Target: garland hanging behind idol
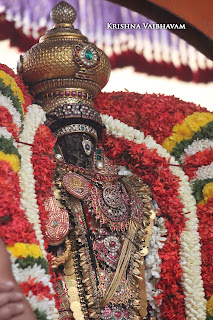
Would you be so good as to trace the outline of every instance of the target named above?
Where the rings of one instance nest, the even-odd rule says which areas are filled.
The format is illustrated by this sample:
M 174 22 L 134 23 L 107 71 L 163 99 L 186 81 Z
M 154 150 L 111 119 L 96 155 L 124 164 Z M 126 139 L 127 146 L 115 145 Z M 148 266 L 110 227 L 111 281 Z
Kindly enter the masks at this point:
M 24 98 L 28 96 L 18 77 L 5 66 L 1 67 L 1 90 L 0 103 L 3 114 L 10 113 L 10 122 L 3 117 L 1 123 L 2 148 L 1 153 L 3 198 L 7 204 L 1 212 L 1 236 L 11 254 L 13 274 L 27 297 L 38 319 L 112 319 L 116 320 L 143 319 L 210 319 L 213 315 L 212 290 L 212 275 L 211 221 L 213 184 L 211 172 L 212 160 L 212 127 L 213 115 L 204 109 L 171 97 L 126 93 L 100 94 L 94 105 L 94 99 L 108 81 L 110 70 L 109 61 L 105 54 L 72 26 L 76 16 L 75 10 L 63 1 L 53 9 L 52 16 L 56 26 L 47 32 L 45 36 L 20 59 L 19 72 L 42 108 L 35 104 L 27 107 Z M 9 188 L 8 179 L 13 180 L 15 188 Z M 9 199 L 12 195 L 16 208 L 12 208 Z M 51 268 L 49 276 L 47 259 Z M 107 129 L 103 134 L 103 123 Z

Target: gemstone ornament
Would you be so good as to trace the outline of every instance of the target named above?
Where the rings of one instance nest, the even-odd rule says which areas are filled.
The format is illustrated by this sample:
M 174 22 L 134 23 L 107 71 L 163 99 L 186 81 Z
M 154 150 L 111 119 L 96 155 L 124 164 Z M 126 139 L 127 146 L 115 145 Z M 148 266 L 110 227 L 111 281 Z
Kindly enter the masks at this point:
M 94 243 L 93 248 L 97 253 L 97 257 L 100 263 L 109 267 L 114 271 L 116 270 L 117 265 L 120 255 L 122 247 L 122 241 L 120 237 L 115 234 L 116 235 L 109 235 L 105 237 L 101 237 L 101 235 Z
M 69 231 L 69 216 L 66 209 L 60 208 L 57 203 L 57 201 L 54 197 L 50 197 L 45 203 L 45 207 L 46 211 L 49 211 L 49 215 L 48 220 L 46 224 L 46 235 L 48 239 L 49 244 L 53 246 L 56 246 L 63 242 Z
M 101 320 L 129 320 L 129 311 L 126 310 L 121 308 L 122 307 L 114 306 L 112 307 L 106 306 L 104 310 L 102 311 L 101 312 Z
M 79 132 L 87 133 L 91 135 L 95 138 L 96 142 L 98 140 L 97 133 L 95 129 L 87 125 L 79 124 L 72 124 L 61 128 L 54 133 L 55 137 L 58 138 L 67 134 Z
M 75 60 L 78 65 L 87 69 L 90 69 L 95 67 L 99 64 L 100 60 L 100 57 L 96 49 L 95 50 L 95 46 L 89 43 L 81 43 L 76 46 L 75 56 Z
M 83 148 L 84 151 L 87 156 L 89 156 L 91 154 L 92 148 L 92 142 L 89 140 L 90 139 L 83 136 L 82 144 Z

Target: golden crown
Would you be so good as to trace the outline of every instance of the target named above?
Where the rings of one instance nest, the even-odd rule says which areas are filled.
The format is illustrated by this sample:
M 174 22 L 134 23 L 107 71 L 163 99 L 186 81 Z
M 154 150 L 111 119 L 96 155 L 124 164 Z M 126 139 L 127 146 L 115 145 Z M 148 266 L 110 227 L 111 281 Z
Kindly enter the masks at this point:
M 18 71 L 23 77 L 24 82 L 28 85 L 37 102 L 44 108 L 49 117 L 62 119 L 67 118 L 80 118 L 87 119 L 101 123 L 100 114 L 93 108 L 93 100 L 107 83 L 108 81 L 111 69 L 109 60 L 103 51 L 96 47 L 96 45 L 89 42 L 87 38 L 81 34 L 79 30 L 74 28 L 73 24 L 76 18 L 76 10 L 69 4 L 63 1 L 55 6 L 51 13 L 51 18 L 55 24 L 54 28 L 50 30 L 40 39 L 39 43 L 35 45 L 22 56 L 18 64 Z

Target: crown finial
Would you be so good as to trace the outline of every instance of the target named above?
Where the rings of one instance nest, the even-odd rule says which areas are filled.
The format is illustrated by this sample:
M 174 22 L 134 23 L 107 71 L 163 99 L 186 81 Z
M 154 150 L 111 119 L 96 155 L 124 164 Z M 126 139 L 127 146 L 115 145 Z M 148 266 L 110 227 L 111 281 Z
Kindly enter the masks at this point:
M 51 17 L 51 18 L 55 24 L 61 24 L 63 23 L 68 24 L 73 24 L 77 16 L 76 11 L 70 4 L 64 1 L 60 1 L 52 10 L 50 15 Z

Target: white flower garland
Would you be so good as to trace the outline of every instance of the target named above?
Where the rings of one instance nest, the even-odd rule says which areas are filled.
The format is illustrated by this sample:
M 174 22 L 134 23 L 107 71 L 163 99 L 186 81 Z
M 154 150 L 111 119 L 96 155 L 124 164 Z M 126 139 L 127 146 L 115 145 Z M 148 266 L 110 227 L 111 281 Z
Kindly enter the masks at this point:
M 50 274 L 49 276 L 46 272 L 46 270 L 36 263 L 32 266 L 29 266 L 26 268 L 24 270 L 19 268 L 19 264 L 15 263 L 15 259 L 12 255 L 11 258 L 12 262 L 12 268 L 16 276 L 16 280 L 18 283 L 27 282 L 30 280 L 28 279 L 34 279 L 34 283 L 41 282 L 45 286 L 49 286 L 50 278 Z M 52 292 L 52 288 L 50 288 Z
M 13 140 L 13 145 L 16 149 L 17 148 L 17 144 L 14 140 L 13 136 L 12 135 L 7 129 L 6 127 L 0 127 L 0 136 L 2 136 L 7 139 L 10 140 L 12 136 Z
M 147 295 L 147 299 L 152 309 L 150 312 L 151 315 L 159 320 L 161 320 L 161 315 L 159 306 L 162 303 L 161 300 L 159 305 L 154 297 L 158 296 L 161 292 L 161 290 L 156 288 L 156 284 L 160 278 L 161 267 L 160 269 L 161 260 L 158 255 L 159 249 L 162 249 L 166 240 L 167 229 L 165 227 L 165 222 L 163 217 L 156 217 L 156 225 L 152 227 L 152 232 L 149 245 L 148 252 L 147 256 L 146 256 L 144 261 L 145 269 L 146 287 Z
M 182 164 L 187 156 L 188 157 L 194 155 L 198 152 L 201 151 L 201 152 L 205 150 L 206 149 L 211 150 L 209 149 L 213 148 L 213 141 L 208 139 L 200 139 L 202 140 L 197 140 L 193 141 L 191 145 L 184 149 L 184 153 L 181 157 L 180 160 Z
M 27 298 L 31 306 L 34 310 L 37 309 L 38 309 L 38 311 L 47 313 L 47 308 L 49 311 L 53 311 L 55 308 L 55 304 L 53 300 L 49 300 L 48 298 L 44 297 L 43 300 L 39 299 L 39 297 L 34 295 L 31 293 L 29 293 L 29 295 Z M 50 312 L 47 315 L 47 319 L 50 320 L 57 320 L 58 318 L 58 316 L 52 314 L 54 313 Z M 48 308 L 47 307 L 48 304 Z
M 43 286 L 48 286 L 50 290 L 50 294 L 55 294 L 52 284 L 50 280 L 50 275 L 46 273 L 45 269 L 44 269 L 39 265 L 37 263 L 32 266 L 33 267 L 29 266 L 23 270 L 19 268 L 19 266 L 15 261 L 16 259 L 11 255 L 10 257 L 11 261 L 12 271 L 14 275 L 17 282 L 20 283 L 28 282 L 31 279 L 33 279 L 34 283 L 42 282 Z M 44 296 L 44 300 L 39 299 L 39 297 L 32 294 L 31 290 L 26 297 L 32 309 L 34 310 L 38 309 L 40 312 L 44 312 L 47 313 L 47 319 L 50 320 L 58 320 L 58 311 L 55 307 L 55 302 L 54 300 L 50 300 Z
M 178 163 L 161 145 L 157 144 L 151 136 L 144 137 L 144 133 L 131 127 L 108 115 L 102 115 L 102 120 L 106 127 L 108 134 L 112 134 L 116 137 L 121 137 L 139 144 L 145 143 L 148 149 L 156 149 L 157 153 L 171 163 L 170 169 L 172 173 L 180 179 L 180 189 L 179 187 L 180 198 L 183 204 L 183 214 L 186 215 L 186 230 L 181 233 L 180 240 L 180 261 L 183 272 L 183 279 L 182 283 L 185 296 L 185 304 L 186 320 L 204 320 L 206 317 L 206 301 L 204 297 L 203 281 L 201 275 L 201 248 L 199 240 L 198 225 L 198 219 L 196 213 L 196 203 L 191 191 L 188 181 L 188 178 L 180 167 L 171 165 L 179 165 Z
M 7 108 L 11 115 L 13 119 L 13 122 L 18 126 L 16 127 L 21 128 L 21 124 L 22 124 L 21 120 L 21 116 L 20 114 L 13 105 L 13 104 L 12 100 L 8 97 L 4 96 L 0 90 L 0 106 Z
M 45 249 L 44 244 L 43 236 L 41 230 L 41 226 L 39 218 L 39 209 L 37 203 L 35 189 L 35 183 L 33 166 L 31 162 L 32 154 L 31 146 L 26 145 L 19 143 L 19 152 L 21 155 L 21 167 L 19 172 L 20 186 L 22 190 L 21 197 L 21 203 L 26 215 L 29 222 L 32 223 L 38 241 L 44 257 L 46 258 L 47 254 Z M 28 107 L 28 111 L 25 117 L 24 122 L 24 129 L 19 138 L 21 142 L 24 142 L 29 144 L 33 144 L 35 135 L 40 124 L 43 124 L 46 119 L 45 113 L 40 106 L 34 104 Z M 46 299 L 46 309 L 45 309 L 48 314 L 48 319 L 57 320 L 59 316 L 58 311 L 55 306 L 55 301 L 53 300 Z M 47 283 L 52 293 L 54 293 L 53 286 L 50 280 L 50 276 L 46 274 L 46 277 L 44 281 L 44 285 Z M 38 298 L 34 298 L 34 301 L 37 308 L 40 304 Z M 32 271 L 28 270 L 28 274 L 33 271 L 36 272 L 36 270 L 32 268 Z M 41 276 L 40 275 L 40 270 L 37 270 L 37 275 Z M 32 299 L 28 297 L 31 304 Z
M 39 217 L 39 209 L 37 203 L 35 189 L 35 182 L 34 175 L 33 166 L 31 162 L 32 153 L 31 146 L 26 145 L 19 143 L 19 152 L 21 156 L 21 167 L 19 173 L 20 182 L 20 186 L 22 190 L 21 197 L 21 203 L 27 217 L 27 218 L 34 228 L 36 236 L 43 253 L 43 256 L 46 257 L 46 253 L 44 245 L 43 235 L 42 235 L 40 222 Z M 35 104 L 28 107 L 28 111 L 25 117 L 24 122 L 24 129 L 19 138 L 21 142 L 24 142 L 29 144 L 33 144 L 35 135 L 39 125 L 44 123 L 45 119 L 45 114 L 41 107 Z

